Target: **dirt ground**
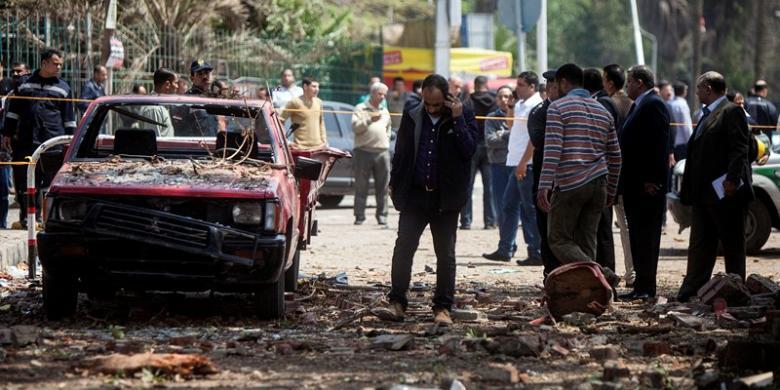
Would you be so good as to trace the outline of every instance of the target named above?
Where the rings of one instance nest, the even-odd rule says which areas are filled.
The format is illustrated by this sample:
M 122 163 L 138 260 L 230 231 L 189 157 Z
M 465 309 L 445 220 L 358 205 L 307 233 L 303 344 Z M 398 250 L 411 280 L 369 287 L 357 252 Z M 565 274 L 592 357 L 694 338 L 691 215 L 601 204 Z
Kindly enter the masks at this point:
M 723 381 L 746 373 L 717 371 L 716 349 L 728 337 L 747 335 L 746 323 L 726 328 L 711 315 L 709 306 L 668 303 L 617 303 L 600 318 L 572 318 L 561 323 L 538 326 L 528 323 L 546 313 L 540 303 L 541 267 L 519 267 L 511 263 L 486 262 L 480 254 L 496 249 L 498 230 L 482 230 L 482 210 L 476 209 L 473 230 L 458 232 L 457 306 L 467 315 L 476 314 L 478 319 L 457 322 L 451 329 L 433 328 L 430 301 L 435 278 L 435 259 L 429 232 L 423 236 L 415 263 L 409 315 L 404 323 L 386 323 L 365 312 L 388 291 L 391 257 L 399 214 L 392 210 L 388 229 L 381 228 L 370 216 L 363 226 L 354 226 L 350 197 L 337 209 L 317 210 L 320 232 L 302 258 L 301 271 L 304 275 L 298 293 L 288 295 L 288 315 L 280 322 L 260 322 L 253 317 L 250 296 L 219 294 L 122 294 L 111 300 L 94 302 L 81 295 L 78 316 L 63 322 L 47 322 L 42 314 L 40 285 L 8 274 L 0 275 L 0 388 L 30 388 L 342 388 L 492 388 L 693 388 L 704 372 L 715 370 Z M 96 359 L 115 353 L 130 354 L 145 352 L 202 355 L 209 359 L 218 372 L 208 375 L 190 375 L 147 368 L 138 372 L 99 373 Z M 688 231 L 679 234 L 671 216 L 662 241 L 662 255 L 659 267 L 659 294 L 673 298 L 684 274 Z M 773 234 L 760 256 L 748 256 L 748 271 L 780 280 L 780 234 Z M 30 343 L 3 341 L 3 329 L 29 324 L 34 335 Z M 673 310 L 700 317 L 704 324 L 690 329 L 666 315 Z M 615 230 L 618 275 L 624 271 L 619 236 Z M 646 351 L 648 341 L 667 346 L 660 356 Z M 349 277 L 347 286 L 328 280 L 343 271 Z M 405 340 L 392 346 L 379 342 L 389 334 Z M 720 260 L 715 271 L 724 270 Z

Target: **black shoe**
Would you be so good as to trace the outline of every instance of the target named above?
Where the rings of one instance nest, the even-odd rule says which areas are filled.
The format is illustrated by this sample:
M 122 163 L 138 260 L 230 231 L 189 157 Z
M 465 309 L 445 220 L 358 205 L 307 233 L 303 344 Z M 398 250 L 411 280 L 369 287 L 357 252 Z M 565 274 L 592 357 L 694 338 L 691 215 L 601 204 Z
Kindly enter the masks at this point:
M 494 261 L 506 262 L 510 262 L 511 258 L 498 252 L 499 251 L 494 251 L 496 252 L 483 254 L 483 258 Z
M 489 224 L 491 225 L 487 225 L 483 228 L 486 230 L 493 230 L 497 229 L 497 226 L 494 224 Z
M 676 297 L 677 302 L 681 303 L 685 303 L 689 302 L 694 295 L 685 294 L 681 294 Z
M 544 265 L 541 259 L 542 258 L 535 257 L 537 258 L 528 258 L 524 260 L 517 260 L 516 262 L 518 266 L 540 266 Z
M 618 296 L 618 300 L 625 301 L 637 301 L 635 300 L 647 301 L 655 297 L 648 293 L 633 291 L 629 293 L 623 294 Z
M 462 230 L 471 230 L 471 225 L 462 225 L 464 224 L 460 225 L 459 229 Z
M 377 223 L 380 225 L 386 225 L 388 224 L 387 219 L 386 217 L 377 217 Z
M 365 221 L 365 219 L 357 219 L 354 221 L 354 225 L 362 225 Z

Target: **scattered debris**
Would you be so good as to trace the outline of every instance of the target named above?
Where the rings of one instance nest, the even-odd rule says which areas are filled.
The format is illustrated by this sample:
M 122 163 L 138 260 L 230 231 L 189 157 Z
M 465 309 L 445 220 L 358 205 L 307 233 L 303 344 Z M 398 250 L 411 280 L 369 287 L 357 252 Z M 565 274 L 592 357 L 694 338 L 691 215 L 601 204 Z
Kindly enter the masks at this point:
M 485 319 L 485 315 L 481 312 L 474 310 L 466 308 L 467 309 L 455 309 L 451 310 L 451 317 L 453 321 L 468 322 L 477 322 Z
M 568 324 L 576 326 L 583 326 L 595 323 L 596 319 L 596 316 L 590 313 L 574 312 L 562 316 L 561 321 Z
M 8 328 L 0 328 L 0 345 L 12 345 L 16 347 L 20 347 L 35 343 L 40 335 L 40 328 L 28 325 L 18 325 Z
M 629 368 L 624 364 L 622 360 L 612 360 L 605 362 L 603 368 L 604 368 L 602 377 L 604 381 L 611 382 L 621 378 L 625 378 L 630 377 L 631 373 Z
M 774 384 L 774 372 L 766 372 L 764 373 L 758 374 L 741 378 L 735 382 L 737 383 L 735 384 L 749 388 L 767 387 Z
M 92 360 L 90 368 L 105 374 L 130 374 L 141 371 L 145 369 L 155 370 L 161 374 L 170 375 L 178 375 L 184 377 L 189 377 L 193 375 L 209 375 L 217 373 L 218 369 L 214 365 L 209 358 L 202 355 L 168 354 L 146 353 L 131 355 L 115 354 Z
M 593 262 L 578 262 L 564 265 L 554 270 L 547 276 L 544 287 L 546 304 L 552 316 L 557 320 L 561 319 L 564 315 L 575 312 L 581 312 L 602 315 L 611 302 L 613 290 L 607 281 L 599 265 Z
M 718 273 L 711 278 L 705 285 L 700 288 L 697 294 L 703 304 L 711 304 L 717 296 L 725 299 L 729 306 L 742 306 L 750 303 L 751 294 L 740 276 L 735 274 L 730 274 Z
M 618 349 L 612 346 L 606 346 L 602 347 L 597 347 L 593 348 L 589 351 L 589 355 L 594 359 L 600 361 L 615 360 L 619 358 L 620 354 Z
M 480 375 L 483 380 L 493 382 L 504 384 L 515 384 L 520 382 L 520 375 L 516 367 L 510 364 L 503 364 L 491 363 L 487 367 L 480 371 Z
M 372 341 L 372 349 L 385 349 L 395 351 L 407 350 L 413 348 L 414 344 L 414 336 L 409 334 L 388 334 L 375 337 Z
M 671 347 L 668 342 L 662 341 L 650 341 L 644 343 L 642 347 L 643 353 L 644 356 L 653 357 L 664 355 L 671 355 L 672 353 Z
M 780 286 L 775 282 L 771 279 L 757 274 L 750 274 L 746 280 L 746 286 L 750 293 L 755 294 L 774 293 L 780 290 Z

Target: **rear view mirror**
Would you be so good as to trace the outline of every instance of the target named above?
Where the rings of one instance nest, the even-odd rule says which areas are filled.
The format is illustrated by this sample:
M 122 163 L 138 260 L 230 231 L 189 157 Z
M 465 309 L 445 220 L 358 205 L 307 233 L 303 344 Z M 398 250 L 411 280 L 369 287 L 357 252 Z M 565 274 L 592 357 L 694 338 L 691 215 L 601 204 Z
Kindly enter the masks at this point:
M 321 173 L 323 165 L 321 161 L 300 156 L 297 156 L 295 160 L 294 176 L 299 179 L 318 180 Z

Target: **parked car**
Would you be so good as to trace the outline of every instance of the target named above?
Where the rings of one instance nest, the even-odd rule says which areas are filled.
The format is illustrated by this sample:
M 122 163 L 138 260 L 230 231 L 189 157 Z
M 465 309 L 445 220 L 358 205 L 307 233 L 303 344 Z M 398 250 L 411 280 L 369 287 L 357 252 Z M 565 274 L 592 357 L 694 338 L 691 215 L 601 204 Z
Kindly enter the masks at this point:
M 768 239 L 773 228 L 780 228 L 780 155 L 777 149 L 770 155 L 768 163 L 762 166 L 753 163 L 752 170 L 753 187 L 756 197 L 748 206 L 746 221 L 746 252 L 753 254 L 759 252 Z M 673 180 L 672 192 L 667 194 L 669 209 L 675 221 L 679 224 L 681 232 L 691 225 L 692 213 L 691 207 L 682 204 L 679 197 L 685 165 L 685 159 L 676 164 L 673 170 Z
M 351 113 L 354 109 L 354 105 L 326 100 L 323 105 L 325 111 L 335 111 L 340 113 L 328 112 L 324 113 L 324 118 L 329 145 L 352 154 L 354 146 L 354 134 L 351 124 Z M 319 202 L 324 207 L 337 207 L 346 195 L 354 195 L 354 178 L 352 164 L 352 159 L 345 158 L 336 161 L 332 170 L 319 194 Z M 390 150 L 392 154 L 395 147 L 395 134 L 391 139 Z M 369 191 L 373 194 L 373 184 L 369 184 Z
M 48 317 L 54 319 L 74 314 L 79 290 L 91 296 L 111 296 L 117 289 L 177 291 L 224 291 L 256 293 L 256 313 L 263 319 L 280 318 L 284 313 L 284 292 L 295 289 L 301 250 L 306 248 L 316 227 L 314 214 L 318 192 L 335 161 L 347 154 L 334 148 L 302 152 L 289 149 L 281 122 L 268 102 L 185 97 L 135 96 L 111 96 L 92 101 L 67 150 L 62 153 L 62 162 L 45 198 L 45 229 L 38 234 L 39 254 L 43 269 L 43 306 Z

